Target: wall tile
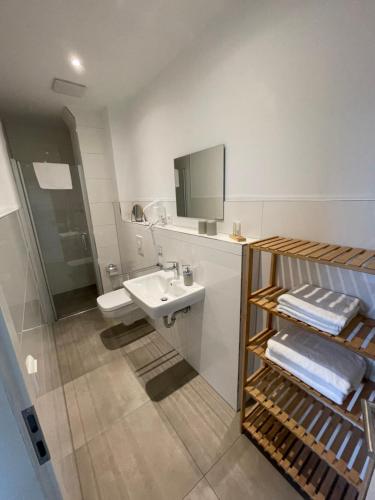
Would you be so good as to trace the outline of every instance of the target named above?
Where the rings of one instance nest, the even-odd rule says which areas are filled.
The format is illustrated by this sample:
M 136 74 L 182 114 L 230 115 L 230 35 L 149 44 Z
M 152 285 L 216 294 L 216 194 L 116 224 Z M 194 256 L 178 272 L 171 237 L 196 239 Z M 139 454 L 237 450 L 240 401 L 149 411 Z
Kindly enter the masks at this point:
M 88 193 L 89 203 L 108 202 L 112 202 L 114 199 L 114 189 L 113 184 L 111 180 L 87 179 L 86 184 Z
M 105 141 L 105 137 L 104 130 L 95 128 L 85 127 L 77 127 L 77 132 L 81 153 L 105 153 L 106 148 Z
M 120 269 L 121 267 L 120 256 L 119 249 L 117 244 L 113 244 L 105 247 L 99 247 L 98 250 L 98 261 L 100 266 L 106 266 L 110 263 L 112 263 L 118 265 Z
M 108 225 L 104 226 L 94 227 L 94 232 L 96 243 L 97 248 L 104 247 L 112 246 L 117 244 L 117 233 L 115 225 Z
M 108 225 L 115 225 L 115 219 L 114 215 L 113 206 L 111 203 L 90 203 L 90 209 L 93 227 Z
M 110 166 L 109 165 L 104 154 L 94 153 L 82 153 L 82 161 L 86 180 L 87 179 L 106 179 L 108 180 L 112 178 Z

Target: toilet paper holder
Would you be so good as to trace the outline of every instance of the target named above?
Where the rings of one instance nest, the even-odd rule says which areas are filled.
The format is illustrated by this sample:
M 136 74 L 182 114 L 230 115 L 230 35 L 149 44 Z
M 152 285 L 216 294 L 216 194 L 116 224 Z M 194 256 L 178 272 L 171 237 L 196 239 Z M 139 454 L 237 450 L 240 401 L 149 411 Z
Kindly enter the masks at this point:
M 109 275 L 110 276 L 117 276 L 119 273 L 117 265 L 111 263 L 106 266 L 106 271 Z

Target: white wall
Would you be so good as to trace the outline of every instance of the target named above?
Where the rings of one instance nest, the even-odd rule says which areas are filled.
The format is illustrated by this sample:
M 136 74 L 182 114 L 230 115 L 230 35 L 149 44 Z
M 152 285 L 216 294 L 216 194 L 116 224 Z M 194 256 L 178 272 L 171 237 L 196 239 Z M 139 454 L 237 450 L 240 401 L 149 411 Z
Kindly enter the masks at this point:
M 151 231 L 143 225 L 121 221 L 118 216 L 120 241 L 123 258 L 123 267 L 129 272 L 155 264 L 158 258 L 156 248 L 162 248 L 162 262 L 173 261 L 192 265 L 195 280 L 205 287 L 205 298 L 203 302 L 192 306 L 191 310 L 187 315 L 178 316 L 175 325 L 170 329 L 165 328 L 162 319 L 155 321 L 155 327 L 166 339 L 211 385 L 233 408 L 237 409 L 239 349 L 240 307 L 242 252 L 241 244 L 225 242 L 159 228 L 155 228 Z M 136 235 L 143 236 L 143 256 L 137 255 Z
M 73 143 L 77 150 L 76 155 L 81 158 L 85 178 L 94 234 L 98 255 L 98 259 L 104 291 L 109 291 L 120 284 L 120 279 L 110 279 L 105 269 L 108 264 L 112 263 L 118 266 L 121 273 L 121 264 L 114 216 L 113 203 L 118 199 L 114 183 L 114 169 L 107 122 L 107 116 L 105 112 L 89 112 L 73 107 L 68 107 L 71 115 L 69 120 L 69 114 L 65 113 L 64 115 L 71 131 Z
M 373 54 L 375 49 L 375 4 L 371 1 L 332 0 L 328 2 L 289 0 L 281 1 L 247 1 L 242 8 L 213 27 L 129 104 L 110 108 L 110 126 L 120 202 L 159 198 L 174 201 L 173 157 L 221 143 L 226 144 L 226 189 L 225 220 L 220 229 L 230 233 L 232 219 L 240 219 L 247 235 L 285 234 L 371 247 L 375 247 L 375 233 L 371 229 L 375 215 L 375 145 L 373 138 L 375 107 Z

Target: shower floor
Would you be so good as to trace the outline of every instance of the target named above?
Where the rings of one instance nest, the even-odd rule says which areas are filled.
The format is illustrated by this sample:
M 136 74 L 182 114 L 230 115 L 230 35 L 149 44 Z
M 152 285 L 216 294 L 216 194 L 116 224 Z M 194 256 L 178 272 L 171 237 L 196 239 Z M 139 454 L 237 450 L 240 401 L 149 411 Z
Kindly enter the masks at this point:
M 79 500 L 81 487 L 83 500 L 204 500 L 263 499 L 296 500 L 302 498 L 246 437 L 239 432 L 239 416 L 157 331 L 144 328 L 143 324 L 129 332 L 129 342 L 124 342 L 124 331 L 114 323 L 103 319 L 98 310 L 94 310 L 56 322 L 55 337 L 73 444 L 72 456 L 77 464 L 80 486 L 69 473 L 64 480 L 64 500 Z M 102 341 L 101 332 L 111 330 L 120 332 L 118 348 L 112 342 L 108 350 Z
M 53 298 L 58 318 L 62 318 L 79 312 L 86 311 L 95 307 L 96 307 L 96 299 L 98 295 L 96 284 L 54 295 Z

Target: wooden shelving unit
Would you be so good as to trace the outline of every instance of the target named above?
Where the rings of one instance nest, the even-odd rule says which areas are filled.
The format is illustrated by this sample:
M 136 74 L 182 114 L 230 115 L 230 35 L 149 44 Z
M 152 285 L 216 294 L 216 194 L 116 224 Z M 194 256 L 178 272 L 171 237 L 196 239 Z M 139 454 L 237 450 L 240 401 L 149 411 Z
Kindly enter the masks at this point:
M 375 360 L 375 321 L 358 314 L 338 336 L 333 336 L 277 311 L 277 297 L 288 290 L 276 284 L 278 256 L 286 256 L 367 273 L 375 274 L 375 251 L 276 236 L 245 246 L 246 270 L 244 280 L 242 307 L 243 352 L 242 375 L 243 385 L 241 415 L 242 431 L 248 434 L 298 485 L 312 499 L 364 499 L 374 467 L 374 461 L 369 457 L 363 429 L 361 399 L 375 400 L 375 382 L 364 381 L 360 388 L 348 396 L 342 405 L 336 404 L 281 367 L 266 358 L 265 353 L 268 339 L 277 332 L 273 327 L 273 319 L 278 316 L 320 336 Z M 268 286 L 256 291 L 251 290 L 254 251 L 271 252 L 271 266 Z M 251 305 L 266 311 L 266 328 L 251 338 L 249 333 Z M 248 378 L 248 357 L 250 353 L 257 355 L 263 362 L 262 367 Z M 248 407 L 248 399 L 255 402 L 254 406 Z

